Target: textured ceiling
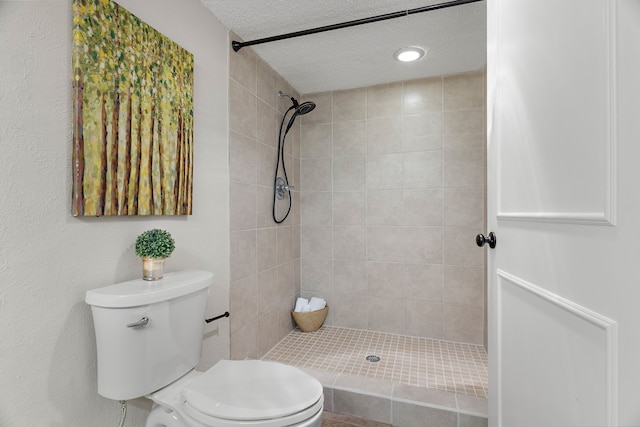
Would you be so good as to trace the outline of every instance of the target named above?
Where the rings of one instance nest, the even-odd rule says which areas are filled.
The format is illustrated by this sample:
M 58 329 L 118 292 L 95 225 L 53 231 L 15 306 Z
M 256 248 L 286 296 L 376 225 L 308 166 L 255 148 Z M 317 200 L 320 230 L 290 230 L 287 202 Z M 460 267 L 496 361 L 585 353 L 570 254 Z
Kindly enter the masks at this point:
M 479 69 L 486 65 L 486 1 L 472 3 L 359 26 L 252 46 L 255 52 L 302 94 L 352 88 Z M 222 23 L 246 41 L 405 10 L 445 2 L 443 0 L 256 0 L 201 0 Z M 423 46 L 427 51 L 426 57 L 414 63 L 401 63 L 392 58 L 396 49 L 413 45 Z

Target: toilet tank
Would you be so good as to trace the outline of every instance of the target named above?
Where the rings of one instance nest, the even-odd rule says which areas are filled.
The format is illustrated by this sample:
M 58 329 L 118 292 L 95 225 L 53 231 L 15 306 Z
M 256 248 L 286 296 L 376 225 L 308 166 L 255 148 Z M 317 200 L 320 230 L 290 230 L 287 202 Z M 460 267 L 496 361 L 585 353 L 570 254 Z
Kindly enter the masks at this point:
M 154 281 L 134 280 L 88 291 L 85 301 L 91 305 L 94 322 L 97 352 L 98 394 L 116 400 L 128 400 L 146 395 L 169 384 L 195 367 L 201 356 L 205 312 L 209 288 L 212 284 L 213 274 L 205 271 L 190 270 L 163 274 L 162 280 Z

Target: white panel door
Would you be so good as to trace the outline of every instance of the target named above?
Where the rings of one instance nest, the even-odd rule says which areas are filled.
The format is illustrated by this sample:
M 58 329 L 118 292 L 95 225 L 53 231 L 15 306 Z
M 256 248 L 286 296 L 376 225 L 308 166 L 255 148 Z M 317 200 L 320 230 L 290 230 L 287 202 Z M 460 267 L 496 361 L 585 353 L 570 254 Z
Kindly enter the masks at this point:
M 490 425 L 507 427 L 528 426 L 640 426 L 640 229 L 640 0 L 488 0 L 488 111 L 488 229 L 498 237 L 495 249 L 488 249 L 489 297 Z

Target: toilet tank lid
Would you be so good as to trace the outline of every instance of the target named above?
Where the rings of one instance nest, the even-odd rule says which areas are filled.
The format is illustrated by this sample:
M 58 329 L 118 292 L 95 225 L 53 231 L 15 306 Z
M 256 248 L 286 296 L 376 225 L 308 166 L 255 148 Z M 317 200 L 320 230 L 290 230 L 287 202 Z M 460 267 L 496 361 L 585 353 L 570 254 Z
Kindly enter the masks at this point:
M 146 281 L 142 279 L 137 279 L 87 291 L 85 301 L 89 305 L 109 308 L 120 308 L 140 306 L 168 300 L 199 291 L 212 285 L 213 273 L 199 270 L 186 270 L 169 273 L 165 273 L 162 279 L 155 281 Z

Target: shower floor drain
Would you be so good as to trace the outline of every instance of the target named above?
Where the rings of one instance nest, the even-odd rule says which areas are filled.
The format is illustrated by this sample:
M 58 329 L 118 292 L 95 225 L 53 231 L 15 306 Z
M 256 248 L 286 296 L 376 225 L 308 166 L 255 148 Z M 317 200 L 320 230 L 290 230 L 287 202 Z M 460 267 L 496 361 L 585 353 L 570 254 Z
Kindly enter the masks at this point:
M 368 355 L 370 356 L 366 356 L 366 360 L 370 362 L 379 362 L 381 358 L 375 355 Z

